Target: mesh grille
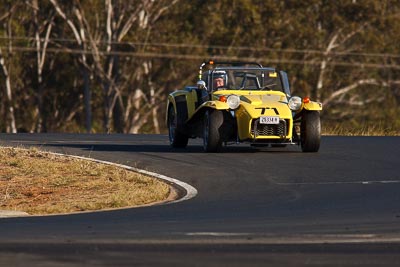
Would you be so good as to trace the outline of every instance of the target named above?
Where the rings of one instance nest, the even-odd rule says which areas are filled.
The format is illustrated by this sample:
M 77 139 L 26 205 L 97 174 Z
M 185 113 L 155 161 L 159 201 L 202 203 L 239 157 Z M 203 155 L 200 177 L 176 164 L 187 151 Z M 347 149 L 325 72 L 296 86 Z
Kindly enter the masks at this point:
M 280 120 L 280 124 L 260 124 L 258 118 L 257 120 L 253 120 L 251 126 L 251 134 L 254 135 L 254 131 L 256 131 L 256 136 L 286 136 L 287 134 L 287 128 L 286 126 L 287 124 L 285 120 Z

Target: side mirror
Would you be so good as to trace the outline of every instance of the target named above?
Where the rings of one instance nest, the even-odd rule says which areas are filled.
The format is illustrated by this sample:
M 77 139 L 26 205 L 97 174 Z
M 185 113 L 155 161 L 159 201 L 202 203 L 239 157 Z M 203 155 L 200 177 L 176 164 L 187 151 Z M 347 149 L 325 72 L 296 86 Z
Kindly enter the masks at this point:
M 198 90 L 199 89 L 207 89 L 206 86 L 205 82 L 203 80 L 199 80 L 197 83 Z

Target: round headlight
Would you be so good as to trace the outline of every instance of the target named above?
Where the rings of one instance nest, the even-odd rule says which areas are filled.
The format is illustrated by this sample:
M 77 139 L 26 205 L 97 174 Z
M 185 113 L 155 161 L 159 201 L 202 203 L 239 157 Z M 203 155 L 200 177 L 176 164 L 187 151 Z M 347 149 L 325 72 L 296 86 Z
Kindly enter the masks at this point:
M 288 104 L 290 109 L 294 111 L 296 111 L 300 109 L 302 105 L 302 100 L 301 98 L 297 96 L 294 96 L 290 98 Z
M 240 103 L 240 97 L 236 95 L 229 95 L 227 99 L 227 103 L 230 109 L 235 109 L 239 107 Z

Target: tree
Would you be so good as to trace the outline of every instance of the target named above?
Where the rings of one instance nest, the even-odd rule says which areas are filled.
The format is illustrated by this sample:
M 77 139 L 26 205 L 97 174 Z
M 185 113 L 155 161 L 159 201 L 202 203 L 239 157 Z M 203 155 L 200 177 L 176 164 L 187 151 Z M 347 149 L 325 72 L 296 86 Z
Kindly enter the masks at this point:
M 86 119 L 85 123 L 87 132 L 90 133 L 92 130 L 91 122 L 92 120 L 91 97 L 90 81 L 89 77 L 91 72 L 93 72 L 93 68 L 87 57 L 88 51 L 88 46 L 87 33 L 83 22 L 81 13 L 78 8 L 75 2 L 68 14 L 64 11 L 62 7 L 57 0 L 50 0 L 56 11 L 58 15 L 62 17 L 72 32 L 75 39 L 78 45 L 79 52 L 79 61 L 81 65 L 80 69 L 81 71 L 84 83 L 84 100 Z M 77 22 L 74 22 L 73 16 L 77 17 Z M 69 3 L 66 7 L 71 7 Z
M 13 33 L 11 24 L 13 15 L 17 7 L 17 4 L 12 4 L 8 3 L 6 6 L 6 10 L 4 14 L 0 18 L 0 22 L 3 22 L 4 32 L 5 36 L 8 40 L 7 51 L 8 52 L 4 53 L 1 46 L 0 49 L 0 63 L 5 82 L 6 100 L 4 106 L 9 107 L 5 110 L 7 111 L 7 116 L 6 132 L 17 133 L 16 121 L 14 112 L 15 112 L 13 100 L 13 91 L 11 81 L 11 59 L 13 51 L 13 43 L 11 37 Z
M 90 16 L 94 14 L 88 10 L 93 8 L 94 4 L 86 2 L 85 5 L 77 0 L 73 2 L 72 11 L 72 17 L 67 14 L 56 0 L 50 0 L 57 12 L 69 25 L 79 43 L 85 46 L 82 55 L 82 62 L 88 70 L 92 72 L 103 87 L 104 119 L 104 131 L 110 132 L 111 128 L 111 122 L 114 121 L 114 127 L 117 132 L 122 132 L 124 127 L 124 122 L 119 118 L 124 118 L 123 114 L 126 113 L 123 96 L 124 84 L 121 80 L 121 64 L 129 62 L 129 59 L 121 62 L 121 56 L 129 46 L 122 47 L 120 44 L 130 31 L 135 23 L 137 26 L 136 31 L 149 31 L 153 23 L 171 6 L 177 2 L 161 1 L 156 2 L 150 1 L 141 1 L 134 4 L 124 1 L 117 1 L 105 0 L 104 6 L 98 6 L 102 13 L 106 15 L 104 20 L 100 14 L 95 14 L 95 18 Z M 93 64 L 91 67 L 83 57 L 86 53 L 90 47 L 90 53 Z
M 42 132 L 47 130 L 44 128 L 46 124 L 43 125 L 43 118 L 44 114 L 43 105 L 43 68 L 45 63 L 47 48 L 49 43 L 51 31 L 52 31 L 54 17 L 54 13 L 52 12 L 44 19 L 39 18 L 40 7 L 38 1 L 39 0 L 33 0 L 28 4 L 32 7 L 34 27 L 35 45 L 37 62 L 36 60 L 37 70 L 37 82 L 36 80 L 37 87 L 36 91 L 38 96 L 37 112 L 38 116 L 37 121 L 36 132 Z M 44 33 L 44 38 L 41 37 L 42 29 Z
M 153 1 L 92 0 L 50 1 L 27 0 L 23 2 L 6 0 L 0 7 L 0 77 L 1 116 L 0 127 L 7 132 L 25 131 L 32 132 L 63 131 L 85 132 L 157 133 L 166 131 L 164 120 L 167 93 L 195 83 L 198 66 L 202 60 L 213 59 L 258 61 L 264 65 L 288 70 L 293 95 L 309 96 L 324 103 L 322 115 L 324 125 L 342 122 L 354 128 L 376 120 L 386 127 L 400 127 L 399 111 L 400 91 L 399 71 L 400 5 L 394 0 L 375 1 L 371 0 L 357 1 L 340 0 L 335 2 L 323 0 L 297 1 L 252 0 L 190 1 L 167 0 Z

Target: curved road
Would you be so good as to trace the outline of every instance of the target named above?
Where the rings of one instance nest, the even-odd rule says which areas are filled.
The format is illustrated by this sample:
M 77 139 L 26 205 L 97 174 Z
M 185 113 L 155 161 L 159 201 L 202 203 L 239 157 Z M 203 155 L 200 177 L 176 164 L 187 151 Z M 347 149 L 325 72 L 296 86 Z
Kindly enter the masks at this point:
M 195 187 L 199 194 L 194 198 L 180 203 L 141 208 L 60 216 L 8 218 L 0 219 L 0 263 L 11 265 L 62 266 L 84 265 L 175 266 L 253 266 L 268 265 L 276 266 L 329 265 L 334 266 L 399 265 L 400 259 L 400 137 L 323 137 L 320 153 L 301 153 L 297 147 L 266 149 L 255 149 L 245 145 L 226 147 L 222 153 L 214 154 L 203 153 L 199 141 L 191 140 L 187 150 L 170 149 L 165 135 L 124 135 L 22 134 L 14 135 L 0 134 L 0 144 L 11 146 L 39 146 L 43 149 L 61 153 L 85 156 L 132 166 L 163 174 L 183 181 Z

